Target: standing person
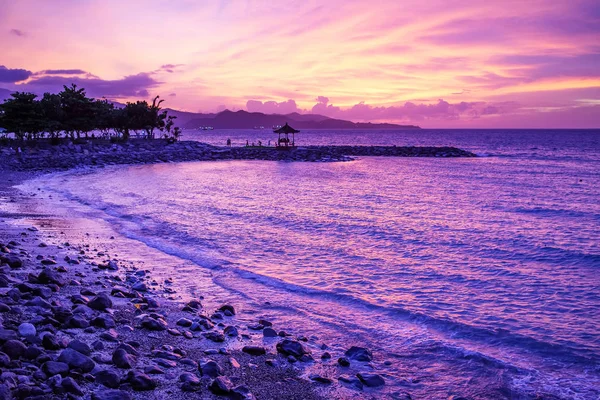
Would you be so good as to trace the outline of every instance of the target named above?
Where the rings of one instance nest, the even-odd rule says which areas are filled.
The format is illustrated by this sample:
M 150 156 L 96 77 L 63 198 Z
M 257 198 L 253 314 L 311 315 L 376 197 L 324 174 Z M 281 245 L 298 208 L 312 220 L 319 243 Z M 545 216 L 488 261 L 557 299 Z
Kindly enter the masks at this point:
M 249 142 L 247 139 L 246 143 L 246 147 L 249 147 Z
M 231 140 L 232 139 L 228 138 L 226 143 L 228 147 L 231 147 Z

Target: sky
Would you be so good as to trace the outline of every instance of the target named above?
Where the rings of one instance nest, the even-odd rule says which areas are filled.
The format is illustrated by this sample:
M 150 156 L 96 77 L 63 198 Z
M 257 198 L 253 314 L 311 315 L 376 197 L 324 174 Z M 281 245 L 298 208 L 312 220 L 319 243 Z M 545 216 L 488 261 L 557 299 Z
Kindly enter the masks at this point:
M 273 0 L 129 0 L 0 0 L 0 99 L 11 91 L 58 92 L 64 84 L 74 83 L 87 89 L 88 95 L 122 102 L 161 96 L 166 107 L 193 112 L 215 112 L 227 109 L 279 113 L 316 113 L 345 120 L 418 124 L 426 128 L 600 128 L 600 3 L 596 0 L 469 1 L 465 0 L 307 0 L 303 1 Z

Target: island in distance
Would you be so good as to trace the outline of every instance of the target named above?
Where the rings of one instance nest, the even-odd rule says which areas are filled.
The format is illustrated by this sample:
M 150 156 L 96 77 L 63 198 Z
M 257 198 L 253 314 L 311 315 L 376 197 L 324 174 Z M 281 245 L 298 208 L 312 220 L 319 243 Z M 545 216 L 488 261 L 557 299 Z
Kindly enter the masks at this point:
M 316 114 L 306 114 L 292 113 L 283 115 L 281 114 L 265 114 L 257 112 L 235 111 L 225 110 L 221 112 L 208 114 L 185 112 L 168 109 L 169 115 L 177 116 L 177 125 L 184 129 L 196 129 L 202 127 L 209 126 L 215 129 L 251 129 L 255 127 L 259 127 L 270 128 L 274 126 L 282 125 L 287 122 L 298 129 L 420 129 L 420 126 L 410 125 L 400 125 L 388 123 L 357 123 L 349 121 L 331 118 Z

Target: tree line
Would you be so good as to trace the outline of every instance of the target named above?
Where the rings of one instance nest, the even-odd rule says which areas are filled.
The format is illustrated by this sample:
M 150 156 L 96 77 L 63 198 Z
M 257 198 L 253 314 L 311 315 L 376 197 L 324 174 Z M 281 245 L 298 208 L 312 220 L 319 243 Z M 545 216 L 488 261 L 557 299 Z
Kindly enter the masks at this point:
M 87 98 L 85 89 L 73 85 L 64 87 L 60 93 L 46 93 L 39 99 L 34 93 L 20 92 L 12 93 L 10 98 L 0 104 L 0 127 L 5 130 L 5 136 L 12 133 L 17 140 L 37 140 L 45 137 L 57 142 L 63 137 L 73 140 L 98 136 L 115 141 L 120 140 L 128 140 L 132 134 L 152 140 L 157 136 L 174 141 L 182 135 L 180 128 L 174 126 L 175 116 L 169 116 L 166 110 L 161 110 L 161 101 L 157 95 L 150 104 L 146 101 L 127 102 L 124 107 L 117 107 L 106 99 Z

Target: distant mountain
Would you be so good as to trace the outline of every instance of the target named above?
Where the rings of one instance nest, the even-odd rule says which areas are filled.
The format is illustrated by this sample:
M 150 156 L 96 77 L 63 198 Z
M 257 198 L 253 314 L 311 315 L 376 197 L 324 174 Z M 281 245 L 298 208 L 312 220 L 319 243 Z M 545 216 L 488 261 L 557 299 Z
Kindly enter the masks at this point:
M 413 125 L 401 125 L 385 123 L 356 123 L 349 121 L 330 118 L 322 115 L 314 114 L 305 114 L 293 113 L 284 115 L 278 114 L 266 114 L 255 112 L 225 110 L 216 114 L 188 113 L 169 109 L 169 113 L 178 117 L 176 121 L 177 125 L 185 129 L 195 129 L 205 126 L 210 126 L 216 129 L 250 129 L 261 126 L 267 128 L 288 123 L 298 129 L 420 129 L 420 127 Z

